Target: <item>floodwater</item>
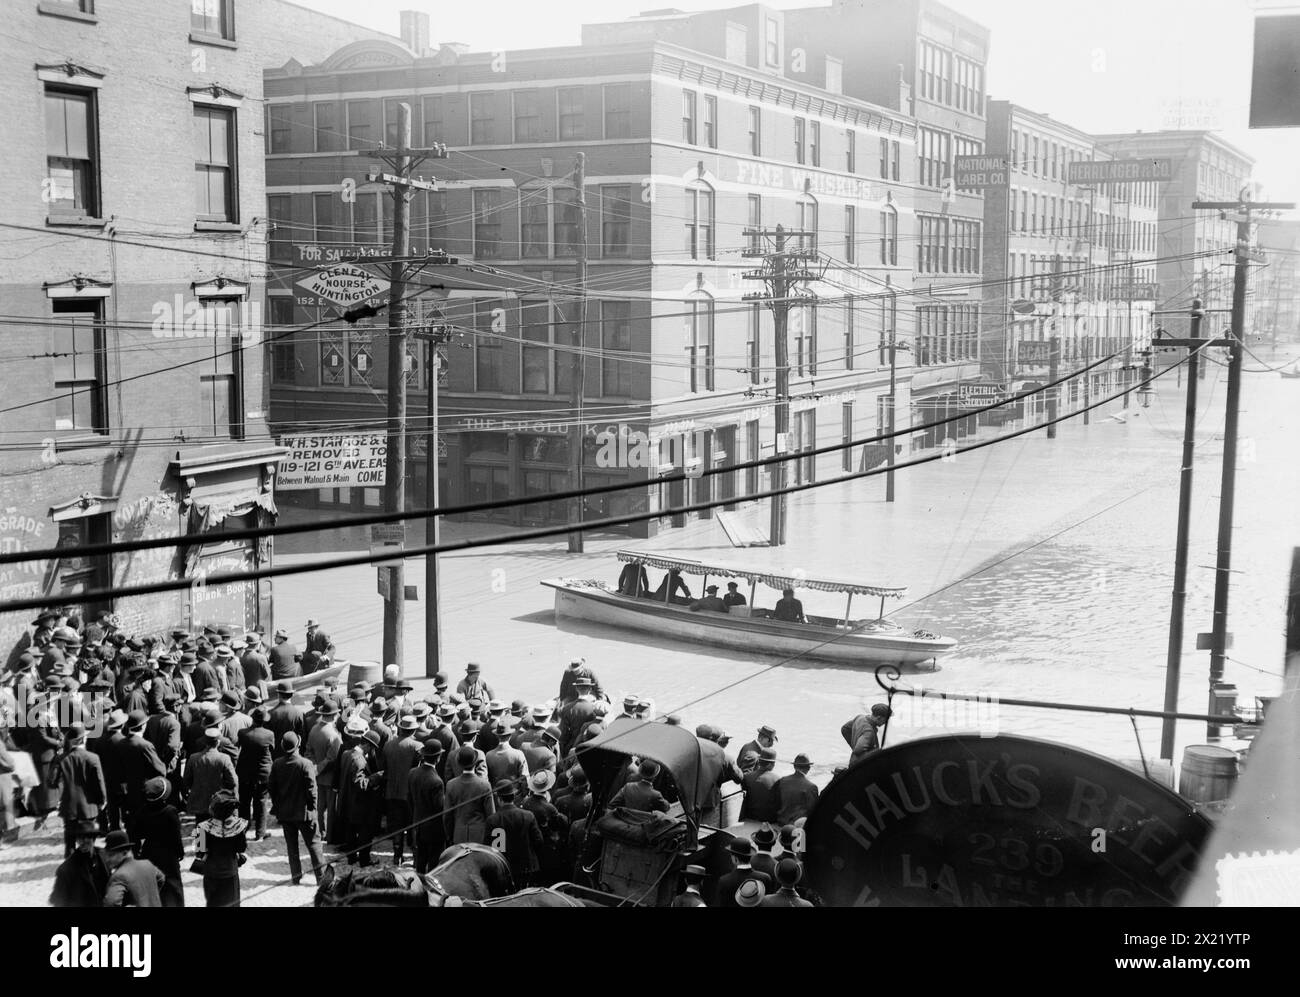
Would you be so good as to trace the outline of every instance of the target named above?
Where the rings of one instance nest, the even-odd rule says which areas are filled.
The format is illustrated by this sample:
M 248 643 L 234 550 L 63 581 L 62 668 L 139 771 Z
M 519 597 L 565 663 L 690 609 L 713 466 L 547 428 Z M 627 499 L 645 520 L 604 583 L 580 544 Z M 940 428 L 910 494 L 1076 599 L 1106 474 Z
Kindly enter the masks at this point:
M 959 643 L 934 672 L 904 675 L 912 686 L 992 697 L 1153 709 L 1163 707 L 1185 391 L 1168 376 L 1146 409 L 1117 403 L 1062 425 L 1054 441 L 1041 432 L 897 473 L 897 502 L 885 504 L 883 476 L 844 483 L 790 497 L 787 547 L 736 551 L 711 520 L 663 532 L 646 547 L 909 585 L 908 597 L 886 608 L 895 621 L 956 637 Z M 636 693 L 691 725 L 705 721 L 721 725 L 741 743 L 763 722 L 777 727 L 782 760 L 806 751 L 820 776 L 848 760 L 839 726 L 884 695 L 870 671 L 705 648 L 579 622 L 554 620 L 552 592 L 537 581 L 557 576 L 617 578 L 620 567 L 611 554 L 629 541 L 601 536 L 588 541 L 586 554 L 568 555 L 562 539 L 448 554 L 442 558 L 443 668 L 457 681 L 466 661 L 477 660 L 499 698 L 537 701 L 554 695 L 566 661 L 584 655 L 612 697 Z M 1292 547 L 1300 543 L 1300 474 L 1297 470 L 1300 381 L 1249 372 L 1243 380 L 1229 630 L 1235 635 L 1224 680 L 1236 684 L 1243 706 L 1281 689 L 1286 588 Z M 1158 756 L 1161 720 L 1111 716 L 985 703 L 975 705 L 898 697 L 889 742 L 952 730 L 986 730 L 1048 738 L 1123 759 Z M 1209 652 L 1195 650 L 1196 634 L 1211 626 L 1226 370 L 1212 364 L 1200 392 L 1180 710 L 1207 712 Z M 378 659 L 383 620 L 372 567 L 285 578 L 276 584 L 276 623 L 297 632 L 309 615 L 322 619 L 345 658 Z M 406 603 L 407 675 L 423 675 L 423 602 Z M 841 597 L 801 592 L 807 610 L 842 615 Z M 1204 724 L 1185 720 L 1178 727 L 1177 749 L 1205 741 Z M 485 534 L 485 525 L 453 524 L 444 528 L 444 540 Z M 422 560 L 407 561 L 406 583 L 424 584 Z M 285 540 L 277 545 L 280 564 L 304 559 Z M 854 617 L 876 612 L 878 602 L 854 603 Z M 752 506 L 745 513 L 766 523 L 766 507 Z M 770 605 L 778 595 L 759 589 L 759 605 Z

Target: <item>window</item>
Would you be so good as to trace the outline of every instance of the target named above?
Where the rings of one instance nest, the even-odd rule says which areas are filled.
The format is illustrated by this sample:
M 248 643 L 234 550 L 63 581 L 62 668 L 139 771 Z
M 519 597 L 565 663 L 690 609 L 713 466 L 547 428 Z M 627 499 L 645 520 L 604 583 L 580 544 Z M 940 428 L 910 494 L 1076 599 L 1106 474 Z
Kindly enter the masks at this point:
M 856 133 L 851 127 L 845 131 L 846 145 L 846 172 L 851 173 L 856 173 Z
M 701 296 L 686 302 L 685 349 L 688 371 L 688 391 L 695 392 L 714 389 L 714 304 L 713 299 L 707 296 Z
M 497 313 L 505 314 L 506 310 L 502 301 L 494 299 L 477 299 L 474 303 L 476 336 L 474 336 L 475 364 L 475 390 L 480 391 L 501 392 L 504 384 L 503 363 L 505 329 L 497 327 L 496 319 Z
M 560 87 L 557 92 L 559 140 L 585 140 L 585 118 L 584 87 Z
M 853 439 L 853 419 L 854 407 L 852 401 L 842 403 L 842 449 L 841 454 L 843 471 L 850 473 L 853 469 L 851 443 Z
M 541 140 L 541 117 L 537 90 L 523 90 L 514 92 L 514 142 L 535 142 Z
M 551 328 L 548 302 L 543 301 L 526 301 L 521 304 L 521 393 L 550 393 L 550 354 Z
M 762 199 L 760 194 L 748 194 L 747 199 L 747 227 L 753 230 L 762 229 Z M 753 251 L 761 250 L 763 243 L 762 236 L 756 233 L 748 237 L 748 248 Z
M 880 146 L 879 161 L 879 174 L 881 179 L 888 179 L 889 171 L 889 154 L 890 140 L 882 137 L 879 141 Z
M 268 144 L 267 149 L 270 154 L 280 154 L 292 152 L 292 126 L 289 114 L 289 108 L 285 105 L 267 105 L 268 133 Z
M 794 124 L 795 161 L 800 164 L 805 164 L 806 119 L 800 117 L 794 117 Z
M 845 297 L 844 308 L 844 361 L 846 370 L 853 370 L 856 348 L 856 300 L 851 294 Z
M 817 202 L 808 195 L 802 195 L 797 204 L 797 229 L 807 234 L 798 236 L 798 249 L 815 252 L 817 248 L 818 218 L 818 209 Z
M 891 178 L 896 181 L 900 180 L 900 141 L 891 141 L 892 165 L 892 171 Z
M 352 206 L 352 241 L 357 244 L 375 244 L 379 242 L 379 213 L 377 197 L 388 196 L 379 192 L 363 192 L 358 194 Z
M 761 156 L 762 143 L 761 136 L 761 107 L 751 105 L 748 110 L 749 118 L 749 128 L 748 132 L 749 144 L 749 154 L 756 157 Z
M 239 304 L 238 300 L 204 299 L 201 303 L 204 313 L 204 329 L 229 329 L 229 336 L 214 335 L 211 340 L 211 358 L 200 366 L 200 425 L 205 435 L 241 440 L 244 436 L 242 410 L 243 349 L 238 322 Z
M 108 434 L 106 375 L 107 368 L 105 334 L 99 302 L 56 300 L 52 302 L 57 324 L 53 326 L 50 349 L 53 354 L 55 409 L 55 430 Z
M 319 102 L 313 106 L 314 120 L 314 149 L 319 152 L 343 150 L 345 144 L 345 137 L 340 130 L 338 118 L 338 104 L 334 102 Z M 272 135 L 272 148 L 274 149 L 275 141 Z
M 844 260 L 851 264 L 855 262 L 856 242 L 856 208 L 852 205 L 846 205 L 844 211 Z
M 96 139 L 95 97 L 93 92 L 70 90 L 47 86 L 45 90 L 45 114 L 48 197 L 51 215 L 84 216 L 93 217 L 99 214 L 98 153 Z
M 686 188 L 686 249 L 691 259 L 714 259 L 714 193 L 707 185 L 697 182 Z
M 613 185 L 600 187 L 601 205 L 601 237 L 602 255 L 606 257 L 628 256 L 630 249 L 630 226 L 632 211 L 632 201 L 634 188 L 628 185 Z
M 879 366 L 884 366 L 889 363 L 888 350 L 889 345 L 895 341 L 897 316 L 897 294 L 891 291 L 887 297 L 880 297 L 879 304 L 880 340 Z
M 683 90 L 682 128 L 682 141 L 687 144 L 695 145 L 696 141 L 696 104 L 697 96 L 694 90 Z
M 631 84 L 627 83 L 606 84 L 603 88 L 604 112 L 604 135 L 605 139 L 628 138 L 632 136 L 631 121 Z
M 579 211 L 577 190 L 555 185 L 539 186 L 520 189 L 521 253 L 523 257 L 576 257 L 579 237 Z
M 704 143 L 706 147 L 717 148 L 717 97 L 712 95 L 704 95 Z
M 504 201 L 500 188 L 473 189 L 472 203 L 473 207 L 473 230 L 474 254 L 476 258 L 500 258 L 503 254 L 501 217 Z
M 603 396 L 618 397 L 632 397 L 632 362 L 616 358 L 616 353 L 630 354 L 631 349 L 630 332 L 630 301 L 601 301 L 600 306 L 601 336 L 601 392 Z
M 212 35 L 227 40 L 234 40 L 233 3 L 229 0 L 190 0 L 191 10 L 191 31 L 198 34 Z
M 347 101 L 346 105 L 347 121 L 348 149 L 352 150 L 372 148 L 373 144 L 373 137 L 370 101 Z
M 423 122 L 422 141 L 425 146 L 429 146 L 436 142 L 443 140 L 444 122 L 443 98 L 439 96 L 424 96 L 422 100 L 422 116 Z
M 336 193 L 318 193 L 313 196 L 315 242 L 322 244 L 330 244 L 346 241 L 339 229 L 335 206 L 340 202 Z
M 490 92 L 474 92 L 469 94 L 470 122 L 470 144 L 493 144 L 495 140 L 495 121 L 493 105 L 494 94 Z
M 811 165 L 816 166 L 820 166 L 820 123 L 816 121 L 810 122 L 809 143 L 809 152 Z
M 767 18 L 765 28 L 765 55 L 768 66 L 780 66 L 780 24 L 775 18 Z
M 791 306 L 789 314 L 790 330 L 793 339 L 795 351 L 795 373 L 799 376 L 808 375 L 815 376 L 817 372 L 816 365 L 816 306 L 812 300 L 805 304 Z
M 234 184 L 234 113 L 233 109 L 196 106 L 194 110 L 197 202 L 197 217 L 203 221 L 235 222 L 237 218 L 237 202 Z
M 384 144 L 391 149 L 398 149 L 400 142 L 399 128 L 400 122 L 400 105 L 405 102 L 411 105 L 411 101 L 398 98 L 391 98 L 383 100 L 383 108 L 385 120 L 385 131 Z M 412 116 L 411 124 L 412 130 L 411 145 L 417 145 L 414 129 L 416 124 Z
M 294 314 L 293 298 L 285 295 L 277 295 L 267 297 L 269 333 L 272 338 L 272 381 L 278 384 L 293 384 L 297 382 L 298 366 L 292 334 L 289 330 L 293 324 Z
M 268 258 L 274 262 L 290 262 L 292 255 L 291 247 L 292 239 L 290 213 L 290 197 L 286 195 L 267 195 L 268 243 Z M 322 195 L 328 198 L 332 195 Z
M 761 380 L 761 327 L 762 305 L 756 301 L 751 303 L 748 324 L 748 330 L 746 346 L 746 359 L 750 384 L 758 385 Z
M 896 209 L 890 207 L 880 213 L 881 232 L 880 237 L 880 263 L 887 265 L 897 265 L 897 225 L 898 217 Z

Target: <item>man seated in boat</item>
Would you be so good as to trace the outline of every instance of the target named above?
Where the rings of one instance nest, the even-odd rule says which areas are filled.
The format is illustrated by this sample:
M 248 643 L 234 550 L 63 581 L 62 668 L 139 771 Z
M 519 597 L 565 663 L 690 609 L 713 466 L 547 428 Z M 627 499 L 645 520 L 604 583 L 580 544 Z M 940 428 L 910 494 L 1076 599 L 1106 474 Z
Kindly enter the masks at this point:
M 652 595 L 655 599 L 662 602 L 666 600 L 667 594 L 671 591 L 672 595 L 671 602 L 678 604 L 687 604 L 692 598 L 691 592 L 676 569 L 670 569 L 659 586 Z M 681 598 L 677 597 L 680 591 Z
M 618 590 L 620 594 L 636 597 L 647 594 L 649 590 L 648 577 L 644 565 L 628 562 L 623 568 L 618 581 Z
M 802 623 L 806 622 L 801 601 L 795 597 L 793 588 L 785 588 L 781 599 L 777 603 L 772 614 L 774 619 L 781 621 Z
M 723 599 L 717 596 L 718 586 L 709 584 L 706 588 L 706 595 L 702 598 L 691 603 L 689 607 L 691 612 L 708 611 L 726 613 L 729 609 Z
M 727 593 L 721 599 L 730 611 L 731 606 L 743 606 L 747 603 L 745 596 L 738 591 L 738 583 L 734 581 L 727 583 Z

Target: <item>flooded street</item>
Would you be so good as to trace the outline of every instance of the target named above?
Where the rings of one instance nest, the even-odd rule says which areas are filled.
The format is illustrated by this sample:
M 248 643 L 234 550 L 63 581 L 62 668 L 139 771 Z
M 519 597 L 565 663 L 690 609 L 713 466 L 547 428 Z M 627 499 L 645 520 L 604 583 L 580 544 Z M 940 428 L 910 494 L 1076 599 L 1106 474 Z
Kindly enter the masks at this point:
M 1172 375 L 1161 379 L 1149 408 L 1095 410 L 1090 427 L 1072 419 L 1049 441 L 1043 432 L 897 473 L 898 501 L 887 505 L 880 476 L 792 496 L 787 548 L 735 550 L 714 521 L 660 533 L 647 547 L 910 586 L 908 596 L 885 610 L 898 622 L 955 637 L 959 644 L 935 672 L 904 677 L 925 688 L 1000 697 L 1153 709 L 1162 708 L 1178 496 L 1184 398 Z M 617 579 L 619 568 L 611 553 L 628 541 L 605 536 L 589 539 L 585 555 L 565 554 L 562 538 L 443 556 L 443 667 L 456 682 L 468 660 L 478 661 L 499 696 L 537 700 L 554 696 L 565 662 L 584 655 L 612 697 L 633 693 L 653 699 L 659 712 L 680 712 L 685 723 L 713 722 L 744 741 L 764 721 L 778 727 L 782 759 L 807 751 L 821 776 L 848 758 L 839 724 L 884 696 L 868 671 L 651 640 L 600 625 L 554 620 L 551 591 L 537 581 L 558 575 Z M 1244 378 L 1229 630 L 1236 636 L 1224 681 L 1236 683 L 1243 706 L 1280 688 L 1286 579 L 1292 545 L 1300 542 L 1297 449 L 1287 424 L 1300 408 L 1300 383 L 1248 372 Z M 1180 709 L 1206 711 L 1209 653 L 1195 650 L 1196 633 L 1210 630 L 1226 370 L 1213 364 L 1201 386 Z M 276 585 L 276 624 L 297 633 L 309 615 L 323 619 L 342 655 L 354 660 L 378 658 L 383 626 L 373 567 L 286 578 Z M 1129 718 L 1026 708 L 921 710 L 900 697 L 891 742 L 937 732 L 937 726 L 992 729 L 1059 740 L 1115 757 L 1137 758 L 1138 750 Z M 406 672 L 420 675 L 423 652 L 423 603 L 407 603 Z M 818 593 L 800 593 L 809 612 L 843 613 L 842 598 Z M 1137 724 L 1146 757 L 1158 756 L 1160 720 L 1146 718 Z M 444 528 L 445 540 L 482 535 L 489 527 L 457 523 Z M 1177 747 L 1205 741 L 1203 724 L 1183 722 Z M 306 556 L 285 538 L 277 544 L 280 564 Z M 423 562 L 408 560 L 406 583 L 423 585 Z M 771 605 L 780 594 L 759 589 L 758 605 Z M 745 513 L 762 522 L 767 512 L 755 505 Z M 876 611 L 867 599 L 854 614 Z

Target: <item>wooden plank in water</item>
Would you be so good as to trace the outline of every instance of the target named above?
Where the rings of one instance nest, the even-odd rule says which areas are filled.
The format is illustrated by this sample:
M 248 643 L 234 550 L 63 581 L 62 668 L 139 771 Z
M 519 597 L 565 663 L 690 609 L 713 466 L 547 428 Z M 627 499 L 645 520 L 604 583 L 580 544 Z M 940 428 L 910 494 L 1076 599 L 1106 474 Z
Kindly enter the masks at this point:
M 734 547 L 770 546 L 770 540 L 767 532 L 758 526 L 744 521 L 736 513 L 719 510 L 716 514 L 716 518 Z

